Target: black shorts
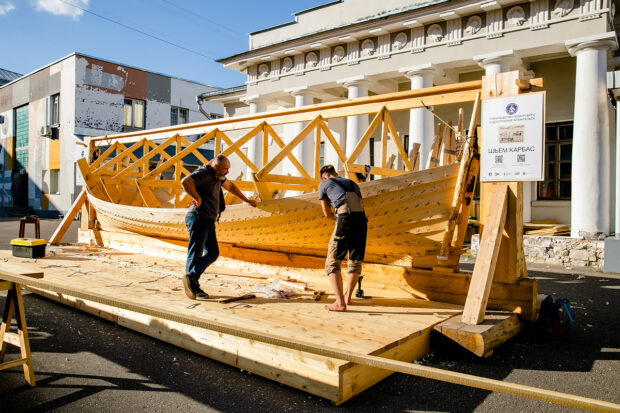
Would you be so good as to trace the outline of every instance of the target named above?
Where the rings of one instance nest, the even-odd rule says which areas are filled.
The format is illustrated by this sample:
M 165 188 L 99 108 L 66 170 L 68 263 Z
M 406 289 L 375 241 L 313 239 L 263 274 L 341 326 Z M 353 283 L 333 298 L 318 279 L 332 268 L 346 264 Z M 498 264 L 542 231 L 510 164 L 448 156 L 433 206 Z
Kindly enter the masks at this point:
M 361 272 L 361 265 L 364 258 L 367 234 L 367 218 L 363 212 L 356 212 L 348 214 L 339 214 L 336 219 L 334 230 L 328 246 L 328 252 L 325 265 L 327 274 L 339 270 L 342 262 L 348 255 L 348 272 Z

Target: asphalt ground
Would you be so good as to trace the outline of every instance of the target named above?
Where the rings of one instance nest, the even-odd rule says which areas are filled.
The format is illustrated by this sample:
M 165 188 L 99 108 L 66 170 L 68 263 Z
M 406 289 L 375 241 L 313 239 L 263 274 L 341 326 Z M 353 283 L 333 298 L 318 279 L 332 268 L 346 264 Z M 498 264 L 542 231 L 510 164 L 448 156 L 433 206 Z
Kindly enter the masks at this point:
M 25 383 L 20 367 L 0 372 L 0 412 L 35 411 L 138 411 L 161 412 L 179 411 L 266 412 L 276 411 L 401 412 L 425 411 L 436 412 L 569 412 L 578 410 L 542 402 L 400 374 L 394 374 L 341 406 L 334 406 L 328 401 L 178 348 L 32 294 L 25 293 L 24 300 L 37 384 L 33 389 Z M 620 404 L 620 274 L 607 274 L 579 269 L 567 271 L 557 267 L 529 265 L 530 276 L 539 280 L 539 292 L 569 299 L 575 314 L 575 326 L 564 339 L 555 342 L 543 337 L 535 326 L 530 326 L 496 350 L 489 358 L 481 359 L 436 333 L 432 337 L 432 351 L 419 364 L 608 401 Z M 18 235 L 19 220 L 0 220 L 0 248 L 8 250 L 10 240 Z M 56 220 L 41 220 L 42 237 L 48 238 L 60 221 Z M 71 242 L 76 240 L 77 222 L 63 241 Z M 7 359 L 16 357 L 15 352 L 10 345 Z M 6 294 L 0 294 L 0 304 L 2 309 Z M 26 236 L 33 236 L 29 226 Z M 471 264 L 464 264 L 465 269 L 471 269 Z

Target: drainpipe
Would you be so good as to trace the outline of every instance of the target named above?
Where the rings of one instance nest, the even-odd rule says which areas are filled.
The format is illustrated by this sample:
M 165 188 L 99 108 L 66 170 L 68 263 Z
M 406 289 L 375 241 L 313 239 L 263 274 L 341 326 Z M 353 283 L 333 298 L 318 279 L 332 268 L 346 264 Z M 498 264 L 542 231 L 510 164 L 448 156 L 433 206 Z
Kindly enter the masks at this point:
M 210 115 L 202 108 L 202 103 L 204 102 L 200 95 L 196 97 L 196 100 L 198 105 L 199 111 L 208 119 L 206 120 L 210 120 L 212 119 Z

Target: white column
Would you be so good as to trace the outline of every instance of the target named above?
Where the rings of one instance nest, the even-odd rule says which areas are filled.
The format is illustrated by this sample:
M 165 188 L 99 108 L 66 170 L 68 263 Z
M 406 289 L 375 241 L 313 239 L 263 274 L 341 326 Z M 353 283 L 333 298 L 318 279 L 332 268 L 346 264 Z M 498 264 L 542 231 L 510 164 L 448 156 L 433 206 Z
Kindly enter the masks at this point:
M 474 59 L 478 64 L 480 66 L 485 69 L 485 75 L 493 75 L 514 70 L 518 68 L 523 71 L 523 68 L 519 67 L 521 63 L 521 59 L 514 55 L 514 50 L 506 50 L 486 55 L 475 56 Z M 531 207 L 532 201 L 532 192 L 535 185 L 531 182 L 523 182 L 523 222 L 530 222 L 532 219 L 532 211 Z
M 251 139 L 247 146 L 248 150 L 247 155 L 250 160 L 260 169 L 262 165 L 262 132 L 255 137 Z M 245 96 L 239 100 L 249 105 L 249 114 L 254 114 L 265 111 L 266 107 L 266 104 L 264 100 L 259 99 L 259 95 L 253 95 L 249 96 Z M 246 178 L 250 178 L 251 169 L 247 168 L 247 173 Z
M 312 175 L 314 162 L 314 148 L 313 133 L 311 133 L 298 145 L 294 148 L 292 153 L 310 175 Z M 285 92 L 289 93 L 295 97 L 295 107 L 300 107 L 313 104 L 313 95 L 307 86 L 302 86 L 300 87 L 285 89 Z M 300 133 L 307 124 L 306 122 L 300 122 L 292 125 L 290 129 L 291 136 L 288 138 L 287 143 L 289 142 Z M 290 173 L 295 176 L 301 176 L 301 175 L 296 168 L 290 171 L 284 171 L 284 173 Z
M 614 32 L 567 41 L 565 44 L 572 56 L 576 56 L 575 106 L 574 112 L 571 203 L 571 237 L 593 239 L 604 237 L 610 231 L 610 190 L 609 185 L 610 157 L 608 101 L 606 85 L 607 50 L 617 47 Z
M 410 109 L 409 132 L 409 137 L 410 147 L 415 143 L 420 143 L 420 169 L 424 169 L 427 163 L 430 150 L 435 136 L 433 115 L 425 108 Z M 398 69 L 402 73 L 411 80 L 411 90 L 416 90 L 433 86 L 433 77 L 436 70 L 430 63 L 424 65 Z
M 346 122 L 346 145 L 345 152 L 348 157 L 351 154 L 369 125 L 368 115 L 361 115 L 359 116 L 348 116 Z M 348 98 L 351 99 L 368 96 L 368 80 L 363 76 L 358 76 L 350 78 L 336 81 L 348 89 Z M 370 156 L 369 147 L 367 144 L 354 162 L 360 164 L 370 164 Z

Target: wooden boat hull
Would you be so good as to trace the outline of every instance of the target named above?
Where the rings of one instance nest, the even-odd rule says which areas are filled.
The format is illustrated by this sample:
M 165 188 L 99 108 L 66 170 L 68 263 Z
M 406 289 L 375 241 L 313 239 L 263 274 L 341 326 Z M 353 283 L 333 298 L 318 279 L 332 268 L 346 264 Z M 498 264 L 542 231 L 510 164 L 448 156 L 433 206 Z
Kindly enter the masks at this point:
M 397 264 L 420 267 L 431 267 L 435 264 L 450 213 L 459 164 L 454 164 L 400 175 L 360 184 L 366 211 L 369 220 L 366 261 L 385 264 Z M 261 202 L 256 209 L 243 204 L 229 205 L 222 215 L 217 226 L 218 241 L 249 249 L 290 253 L 319 257 L 325 257 L 333 225 L 322 216 L 320 203 L 315 192 L 298 196 Z M 188 236 L 184 221 L 186 208 L 148 208 L 114 204 L 97 198 L 89 193 L 89 200 L 97 212 L 97 219 L 102 230 L 113 231 L 126 231 L 152 237 L 186 241 Z

